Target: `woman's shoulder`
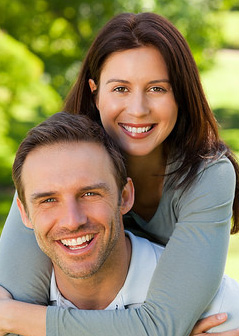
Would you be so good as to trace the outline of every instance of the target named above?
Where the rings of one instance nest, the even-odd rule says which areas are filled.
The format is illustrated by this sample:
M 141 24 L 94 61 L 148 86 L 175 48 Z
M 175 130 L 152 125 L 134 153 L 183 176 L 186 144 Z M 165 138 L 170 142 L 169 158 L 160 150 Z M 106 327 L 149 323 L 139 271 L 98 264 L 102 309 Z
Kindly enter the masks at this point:
M 194 187 L 200 180 L 200 183 L 212 183 L 212 181 L 221 180 L 221 183 L 225 182 L 226 183 L 230 182 L 235 183 L 236 174 L 235 176 L 235 170 L 231 161 L 224 155 L 223 155 L 213 159 L 202 160 L 202 161 L 195 176 L 195 180 L 192 184 Z M 169 181 L 171 173 L 175 171 L 179 168 L 182 163 L 178 160 L 169 165 L 166 172 L 169 176 Z M 180 190 L 185 188 L 183 187 L 178 189 Z M 186 177 L 182 176 L 182 180 Z
M 224 170 L 228 172 L 235 173 L 233 165 L 231 161 L 224 155 L 221 156 L 215 159 L 210 159 L 206 160 L 201 163 L 200 168 L 198 174 L 199 174 L 203 172 L 208 169 L 215 171 L 220 170 Z
M 213 160 L 206 160 L 201 163 L 197 173 L 194 180 L 188 189 L 183 186 L 175 189 L 173 185 L 168 188 L 165 188 L 165 195 L 172 199 L 177 203 L 183 200 L 187 197 L 192 200 L 192 198 L 201 199 L 201 195 L 207 195 L 213 198 L 217 195 L 216 199 L 225 198 L 229 198 L 233 197 L 235 190 L 236 176 L 235 171 L 233 165 L 229 159 L 225 155 Z
M 198 181 L 202 180 L 202 182 L 212 184 L 213 182 L 215 183 L 219 183 L 222 187 L 225 183 L 225 187 L 230 185 L 231 184 L 235 185 L 236 177 L 235 170 L 231 161 L 225 156 L 222 156 L 218 158 L 213 160 L 208 160 L 204 162 L 200 165 L 195 183 L 198 183 Z

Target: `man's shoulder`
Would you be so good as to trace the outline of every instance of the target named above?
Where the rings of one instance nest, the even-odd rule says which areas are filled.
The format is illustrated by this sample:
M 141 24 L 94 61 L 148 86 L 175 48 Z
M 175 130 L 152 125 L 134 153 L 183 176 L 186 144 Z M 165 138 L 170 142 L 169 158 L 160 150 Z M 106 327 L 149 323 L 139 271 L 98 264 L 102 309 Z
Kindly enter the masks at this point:
M 155 269 L 157 265 L 159 259 L 164 249 L 163 247 L 157 244 L 153 243 L 146 239 L 141 237 L 136 236 L 132 233 L 128 231 L 125 231 L 131 242 L 132 250 L 131 259 L 128 274 L 125 282 L 120 292 L 125 307 L 135 307 L 142 304 L 145 301 L 148 289 Z
M 152 242 L 145 238 L 134 235 L 132 232 L 125 230 L 126 234 L 130 239 L 132 247 L 132 255 L 136 254 L 138 256 L 137 258 L 142 255 L 142 256 L 147 254 L 150 253 L 152 258 L 154 255 L 156 262 L 157 262 L 164 250 L 164 248 L 162 245 L 155 243 Z

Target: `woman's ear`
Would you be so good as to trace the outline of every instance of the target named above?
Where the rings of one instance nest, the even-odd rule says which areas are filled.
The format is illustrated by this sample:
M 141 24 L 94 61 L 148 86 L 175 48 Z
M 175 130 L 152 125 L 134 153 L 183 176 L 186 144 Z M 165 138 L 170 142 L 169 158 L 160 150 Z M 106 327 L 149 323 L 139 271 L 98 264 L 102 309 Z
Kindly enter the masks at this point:
M 24 206 L 18 197 L 17 198 L 17 205 L 19 209 L 21 216 L 23 222 L 25 226 L 29 228 L 33 228 L 32 224 L 26 211 Z
M 89 81 L 88 82 L 92 93 L 97 90 L 97 86 L 94 81 L 93 79 L 89 79 Z
M 130 211 L 134 203 L 134 188 L 133 183 L 131 178 L 127 178 L 127 182 L 122 191 L 121 198 L 121 211 L 122 215 L 126 214 L 129 210 Z
M 89 82 L 90 89 L 92 94 L 96 93 L 97 91 L 97 85 L 96 85 L 94 80 L 93 79 L 89 79 L 88 84 Z M 92 96 L 94 97 L 94 101 L 97 108 L 98 109 L 99 109 L 98 106 L 98 102 L 97 95 Z

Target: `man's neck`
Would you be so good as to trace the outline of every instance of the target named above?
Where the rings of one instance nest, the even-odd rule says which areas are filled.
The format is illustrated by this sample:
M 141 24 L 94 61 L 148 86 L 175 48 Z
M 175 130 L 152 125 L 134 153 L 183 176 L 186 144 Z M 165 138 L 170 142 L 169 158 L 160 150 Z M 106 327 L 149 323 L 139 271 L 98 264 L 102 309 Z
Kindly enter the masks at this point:
M 94 310 L 105 309 L 114 299 L 124 284 L 129 268 L 131 256 L 131 243 L 129 237 L 124 237 L 124 241 L 116 247 L 112 254 L 104 264 L 99 271 L 89 278 L 81 279 L 76 279 L 65 276 L 54 266 L 57 286 L 62 295 L 80 309 Z

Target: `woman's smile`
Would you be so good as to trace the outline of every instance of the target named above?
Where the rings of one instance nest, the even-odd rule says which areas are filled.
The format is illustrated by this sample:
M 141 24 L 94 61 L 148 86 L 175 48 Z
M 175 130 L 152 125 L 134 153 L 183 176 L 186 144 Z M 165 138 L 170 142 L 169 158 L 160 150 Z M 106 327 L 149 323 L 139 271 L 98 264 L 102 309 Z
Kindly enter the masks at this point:
M 128 124 L 119 123 L 119 125 L 127 135 L 134 138 L 141 139 L 146 137 L 150 134 L 153 129 L 155 125 L 156 124 L 132 124 L 126 123 Z

